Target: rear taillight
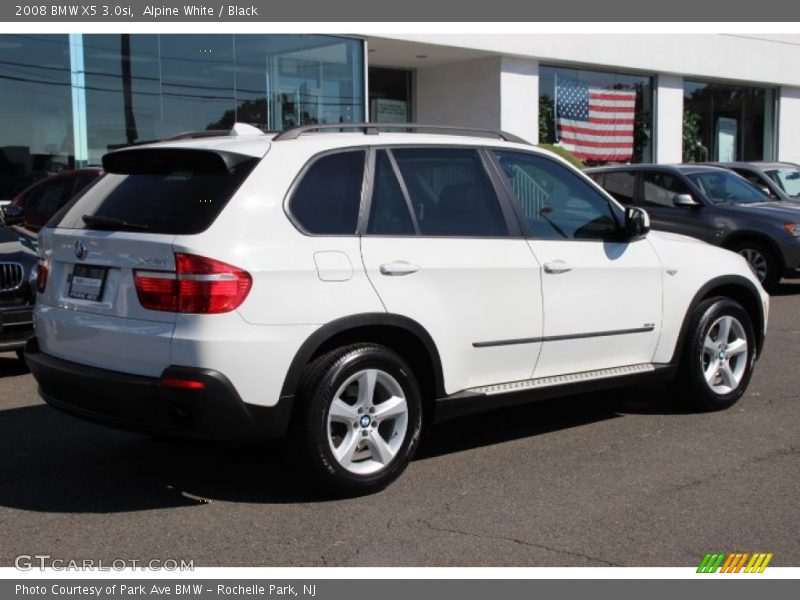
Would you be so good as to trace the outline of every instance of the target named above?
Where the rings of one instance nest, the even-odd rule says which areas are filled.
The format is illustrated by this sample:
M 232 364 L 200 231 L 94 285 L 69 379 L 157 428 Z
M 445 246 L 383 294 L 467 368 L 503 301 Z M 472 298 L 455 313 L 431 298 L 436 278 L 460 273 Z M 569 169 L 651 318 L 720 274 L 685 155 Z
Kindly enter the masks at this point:
M 37 292 L 41 294 L 45 292 L 48 277 L 49 273 L 49 269 L 48 265 L 46 261 L 40 259 L 37 268 L 36 278 L 36 282 Z
M 134 271 L 134 279 L 138 297 L 143 307 L 153 310 L 166 311 L 178 311 L 178 282 L 176 273 L 151 271 Z
M 175 253 L 176 272 L 146 271 L 134 271 L 134 279 L 139 300 L 143 307 L 154 310 L 188 313 L 211 314 L 228 312 L 236 309 L 246 299 L 252 284 L 252 278 L 246 271 L 216 260 L 188 254 Z

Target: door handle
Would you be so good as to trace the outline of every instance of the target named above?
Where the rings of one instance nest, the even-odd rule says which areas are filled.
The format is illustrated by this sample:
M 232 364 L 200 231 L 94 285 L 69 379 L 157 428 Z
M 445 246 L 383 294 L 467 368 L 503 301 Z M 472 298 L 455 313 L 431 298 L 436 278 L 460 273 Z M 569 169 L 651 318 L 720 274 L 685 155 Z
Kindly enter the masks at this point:
M 403 261 L 394 261 L 390 263 L 381 264 L 379 268 L 381 274 L 389 276 L 401 276 L 414 273 L 420 270 L 420 266 Z
M 561 260 L 557 260 L 549 262 L 543 264 L 546 273 L 556 274 L 563 273 L 571 271 L 573 267 L 565 261 Z

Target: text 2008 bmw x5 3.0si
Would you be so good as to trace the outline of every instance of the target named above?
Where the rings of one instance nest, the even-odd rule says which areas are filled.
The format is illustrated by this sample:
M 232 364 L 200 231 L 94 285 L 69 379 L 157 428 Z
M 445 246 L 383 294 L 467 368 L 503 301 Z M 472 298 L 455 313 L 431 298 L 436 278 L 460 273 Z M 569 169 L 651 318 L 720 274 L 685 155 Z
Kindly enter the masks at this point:
M 226 136 L 192 135 L 108 153 L 102 163 L 107 174 L 41 232 L 36 335 L 26 347 L 26 358 L 47 403 L 82 418 L 134 430 L 203 437 L 285 439 L 310 476 L 337 494 L 378 490 L 400 475 L 417 449 L 424 424 L 539 398 L 657 378 L 676 381 L 682 398 L 701 410 L 728 408 L 744 394 L 766 333 L 768 297 L 741 256 L 680 235 L 651 232 L 645 211 L 621 207 L 589 179 L 559 159 L 506 134 L 427 127 L 392 133 L 366 125 L 346 125 L 351 131 L 330 131 L 324 126 L 299 127 L 275 135 L 237 124 Z

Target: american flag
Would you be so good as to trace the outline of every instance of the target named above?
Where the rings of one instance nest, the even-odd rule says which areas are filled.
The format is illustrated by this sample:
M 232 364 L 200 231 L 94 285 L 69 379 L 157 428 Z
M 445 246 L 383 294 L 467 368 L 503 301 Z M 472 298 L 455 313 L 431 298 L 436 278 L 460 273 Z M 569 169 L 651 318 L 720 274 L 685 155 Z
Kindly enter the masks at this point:
M 556 87 L 557 95 L 557 123 L 561 145 L 580 158 L 598 161 L 622 161 L 631 160 L 633 153 L 633 134 L 636 91 L 594 88 L 583 82 L 558 83 Z

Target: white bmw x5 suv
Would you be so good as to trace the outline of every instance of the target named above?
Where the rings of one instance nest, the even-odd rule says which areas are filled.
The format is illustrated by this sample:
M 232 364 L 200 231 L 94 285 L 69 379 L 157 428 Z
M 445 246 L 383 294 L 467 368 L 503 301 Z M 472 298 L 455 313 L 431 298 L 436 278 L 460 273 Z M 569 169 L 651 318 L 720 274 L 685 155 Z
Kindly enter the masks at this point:
M 371 125 L 304 126 L 276 134 L 237 124 L 230 133 L 191 135 L 111 152 L 104 157 L 105 177 L 61 211 L 41 233 L 35 336 L 26 347 L 26 358 L 45 401 L 81 418 L 133 430 L 202 437 L 286 439 L 312 476 L 333 492 L 349 494 L 378 490 L 400 475 L 417 449 L 424 426 L 443 419 L 537 399 L 654 378 L 674 381 L 698 410 L 729 407 L 743 395 L 766 334 L 768 297 L 741 256 L 682 236 L 651 232 L 645 211 L 622 208 L 596 184 L 563 161 L 507 134 L 407 125 L 394 134 Z

